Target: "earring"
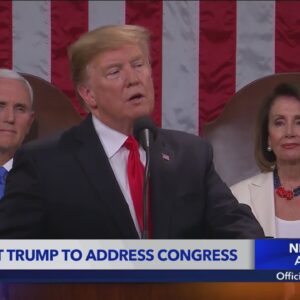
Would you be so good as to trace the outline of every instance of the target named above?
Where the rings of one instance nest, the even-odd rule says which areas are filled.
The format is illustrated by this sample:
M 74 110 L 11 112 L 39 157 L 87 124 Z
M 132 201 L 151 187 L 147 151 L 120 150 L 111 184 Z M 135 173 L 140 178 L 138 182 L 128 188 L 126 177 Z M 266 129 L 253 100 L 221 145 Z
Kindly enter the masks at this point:
M 273 151 L 272 150 L 271 146 L 269 145 L 268 144 L 267 151 L 269 152 Z

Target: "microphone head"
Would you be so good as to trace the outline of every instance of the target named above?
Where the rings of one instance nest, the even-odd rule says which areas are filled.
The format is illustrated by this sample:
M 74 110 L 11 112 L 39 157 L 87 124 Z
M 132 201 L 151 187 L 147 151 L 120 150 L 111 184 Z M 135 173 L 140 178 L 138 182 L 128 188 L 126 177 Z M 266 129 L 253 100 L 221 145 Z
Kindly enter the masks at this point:
M 157 129 L 154 123 L 150 117 L 140 117 L 142 118 L 138 118 L 135 122 L 133 131 L 134 137 L 142 144 L 143 148 L 145 144 L 145 132 L 147 131 L 149 132 L 149 136 L 151 140 L 155 140 L 157 133 Z

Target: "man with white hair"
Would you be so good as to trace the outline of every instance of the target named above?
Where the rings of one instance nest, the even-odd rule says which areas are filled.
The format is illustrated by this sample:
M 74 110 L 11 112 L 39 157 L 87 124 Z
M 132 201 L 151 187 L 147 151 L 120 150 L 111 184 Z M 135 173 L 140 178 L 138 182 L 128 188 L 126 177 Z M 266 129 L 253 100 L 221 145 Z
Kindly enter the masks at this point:
M 2 198 L 4 190 L 5 178 L 7 173 L 12 167 L 13 157 L 16 151 L 21 145 L 23 142 L 25 137 L 29 131 L 34 118 L 34 113 L 32 109 L 33 99 L 33 92 L 31 86 L 25 78 L 15 71 L 7 69 L 0 69 L 0 198 Z
M 21 145 L 23 142 L 25 137 L 29 131 L 34 118 L 34 113 L 32 109 L 33 99 L 33 91 L 28 81 L 18 73 L 12 70 L 0 68 L 0 201 L 4 193 L 6 173 L 12 168 L 13 158 L 16 151 Z M 0 285 L 0 299 L 3 300 L 8 299 L 8 290 L 6 285 Z

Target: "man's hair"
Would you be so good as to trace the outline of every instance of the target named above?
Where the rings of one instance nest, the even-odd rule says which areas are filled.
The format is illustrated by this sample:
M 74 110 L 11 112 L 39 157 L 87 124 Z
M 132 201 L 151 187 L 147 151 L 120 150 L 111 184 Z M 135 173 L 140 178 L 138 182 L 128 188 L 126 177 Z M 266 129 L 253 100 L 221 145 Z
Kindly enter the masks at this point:
M 79 84 L 84 82 L 87 78 L 87 66 L 97 55 L 106 51 L 117 49 L 127 44 L 139 44 L 147 59 L 149 60 L 149 43 L 150 33 L 146 28 L 134 25 L 112 25 L 110 26 L 103 26 L 84 34 L 68 48 L 68 52 L 72 75 L 72 79 L 75 87 Z
M 276 157 L 273 151 L 268 151 L 268 142 L 269 132 L 268 128 L 269 122 L 269 114 L 272 107 L 275 101 L 280 97 L 291 97 L 300 102 L 300 94 L 298 89 L 294 86 L 290 84 L 284 83 L 279 83 L 274 89 L 271 95 L 266 98 L 261 107 L 258 115 L 256 127 L 255 142 L 255 157 L 258 167 L 264 172 L 272 171 L 275 165 L 276 161 Z
M 23 82 L 26 87 L 27 87 L 30 97 L 30 104 L 32 108 L 33 100 L 33 90 L 30 84 L 23 76 L 16 72 L 10 69 L 0 68 L 0 78 L 4 78 L 15 79 Z

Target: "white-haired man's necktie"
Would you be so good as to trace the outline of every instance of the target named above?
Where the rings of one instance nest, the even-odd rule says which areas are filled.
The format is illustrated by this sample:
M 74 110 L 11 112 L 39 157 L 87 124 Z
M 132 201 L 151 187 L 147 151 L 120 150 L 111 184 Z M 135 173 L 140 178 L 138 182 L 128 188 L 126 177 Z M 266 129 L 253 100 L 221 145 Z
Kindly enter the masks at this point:
M 3 167 L 1 165 L 0 170 L 0 198 L 1 200 L 4 194 L 5 186 L 6 176 L 8 171 Z

